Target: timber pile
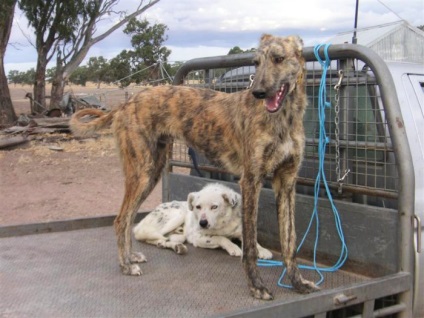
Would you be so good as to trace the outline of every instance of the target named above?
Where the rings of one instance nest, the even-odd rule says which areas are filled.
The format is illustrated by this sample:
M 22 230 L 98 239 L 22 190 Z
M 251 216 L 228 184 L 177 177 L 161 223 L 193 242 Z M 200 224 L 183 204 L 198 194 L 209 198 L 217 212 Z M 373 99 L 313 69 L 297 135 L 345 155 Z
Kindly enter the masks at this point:
M 30 118 L 27 116 L 20 116 L 17 122 L 17 125 L 4 129 L 0 133 L 0 134 L 8 136 L 0 139 L 0 149 L 11 147 L 28 142 L 29 140 L 33 139 L 33 136 L 38 134 L 65 133 L 70 133 L 69 122 L 69 118 L 58 117 L 52 118 L 45 117 L 37 118 Z

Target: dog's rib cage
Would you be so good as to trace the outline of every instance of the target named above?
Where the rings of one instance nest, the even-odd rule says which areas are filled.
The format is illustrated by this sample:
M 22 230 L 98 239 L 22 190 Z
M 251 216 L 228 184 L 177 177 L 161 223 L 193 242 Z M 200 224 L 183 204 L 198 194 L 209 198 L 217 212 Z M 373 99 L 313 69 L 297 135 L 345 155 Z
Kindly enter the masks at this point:
M 398 174 L 384 109 L 381 103 L 379 86 L 373 73 L 361 60 L 352 60 L 333 61 L 327 74 L 327 101 L 332 104 L 326 111 L 325 127 L 330 140 L 327 147 L 324 171 L 335 198 L 371 205 L 394 208 L 397 206 L 397 196 Z M 319 62 L 307 61 L 306 89 L 308 98 L 308 105 L 304 119 L 306 139 L 305 156 L 298 178 L 297 187 L 298 193 L 313 195 L 315 178 L 318 170 L 318 136 L 319 132 L 318 111 L 318 91 L 322 72 Z M 251 76 L 255 71 L 254 66 L 247 65 L 242 67 L 201 69 L 191 71 L 183 79 L 184 85 L 210 88 L 230 93 L 248 88 Z M 340 167 L 342 172 L 350 170 L 340 189 L 336 174 L 335 109 L 335 86 L 339 79 L 338 70 L 344 67 L 344 74 L 340 89 L 339 134 Z M 192 175 L 198 175 L 188 154 L 187 145 L 176 141 L 170 166 L 181 166 L 191 168 Z M 230 175 L 218 167 L 211 166 L 201 155 L 197 154 L 197 162 L 202 174 L 212 179 L 237 180 L 236 176 Z M 264 186 L 269 186 L 267 181 Z

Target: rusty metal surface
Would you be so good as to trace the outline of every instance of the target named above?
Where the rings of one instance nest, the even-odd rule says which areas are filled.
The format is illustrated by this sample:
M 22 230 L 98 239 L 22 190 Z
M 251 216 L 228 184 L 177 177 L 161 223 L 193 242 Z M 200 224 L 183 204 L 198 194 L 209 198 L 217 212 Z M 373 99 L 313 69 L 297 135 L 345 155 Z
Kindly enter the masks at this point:
M 144 273 L 141 277 L 132 277 L 121 275 L 118 265 L 115 236 L 112 226 L 89 229 L 14 237 L 0 238 L 0 317 L 7 317 L 136 317 L 197 317 L 220 316 L 230 312 L 247 310 L 251 308 L 270 304 L 250 297 L 240 260 L 232 257 L 221 250 L 207 250 L 190 247 L 188 255 L 180 256 L 169 250 L 164 250 L 134 241 L 134 249 L 144 252 L 149 261 L 141 266 Z M 269 286 L 276 296 L 275 302 L 298 300 L 305 296 L 277 287 L 276 283 L 281 272 L 281 268 L 261 268 L 265 283 Z M 349 275 L 341 271 L 335 274 L 326 274 L 323 290 L 366 281 L 364 277 Z M 305 273 L 306 277 L 312 278 L 309 273 Z

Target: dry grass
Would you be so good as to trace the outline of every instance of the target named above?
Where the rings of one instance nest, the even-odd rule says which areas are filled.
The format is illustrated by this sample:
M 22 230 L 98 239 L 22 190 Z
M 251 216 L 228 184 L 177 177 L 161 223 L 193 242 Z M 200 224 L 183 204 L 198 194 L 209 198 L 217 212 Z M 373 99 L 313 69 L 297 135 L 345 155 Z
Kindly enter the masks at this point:
M 12 151 L 16 152 L 19 155 L 18 164 L 26 164 L 33 161 L 37 162 L 40 160 L 51 157 L 54 153 L 85 153 L 89 157 L 98 157 L 96 158 L 115 156 L 116 152 L 115 141 L 113 136 L 110 132 L 106 132 L 95 138 L 89 138 L 81 140 L 74 139 L 73 135 L 67 134 L 53 134 L 38 136 L 28 144 L 21 148 L 17 148 Z M 0 159 L 4 158 L 4 154 L 0 152 Z

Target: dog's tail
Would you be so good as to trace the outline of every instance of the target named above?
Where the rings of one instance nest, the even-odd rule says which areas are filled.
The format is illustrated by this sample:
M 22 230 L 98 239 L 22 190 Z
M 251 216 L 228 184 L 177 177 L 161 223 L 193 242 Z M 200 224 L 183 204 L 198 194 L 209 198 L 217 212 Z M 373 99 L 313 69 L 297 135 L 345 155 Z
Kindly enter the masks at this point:
M 69 123 L 71 130 L 75 135 L 80 136 L 87 136 L 91 135 L 98 130 L 110 126 L 113 120 L 113 117 L 117 110 L 106 113 L 100 110 L 96 109 L 84 109 L 75 113 L 71 118 Z M 98 117 L 92 120 L 92 116 Z M 86 116 L 88 118 L 82 118 Z

